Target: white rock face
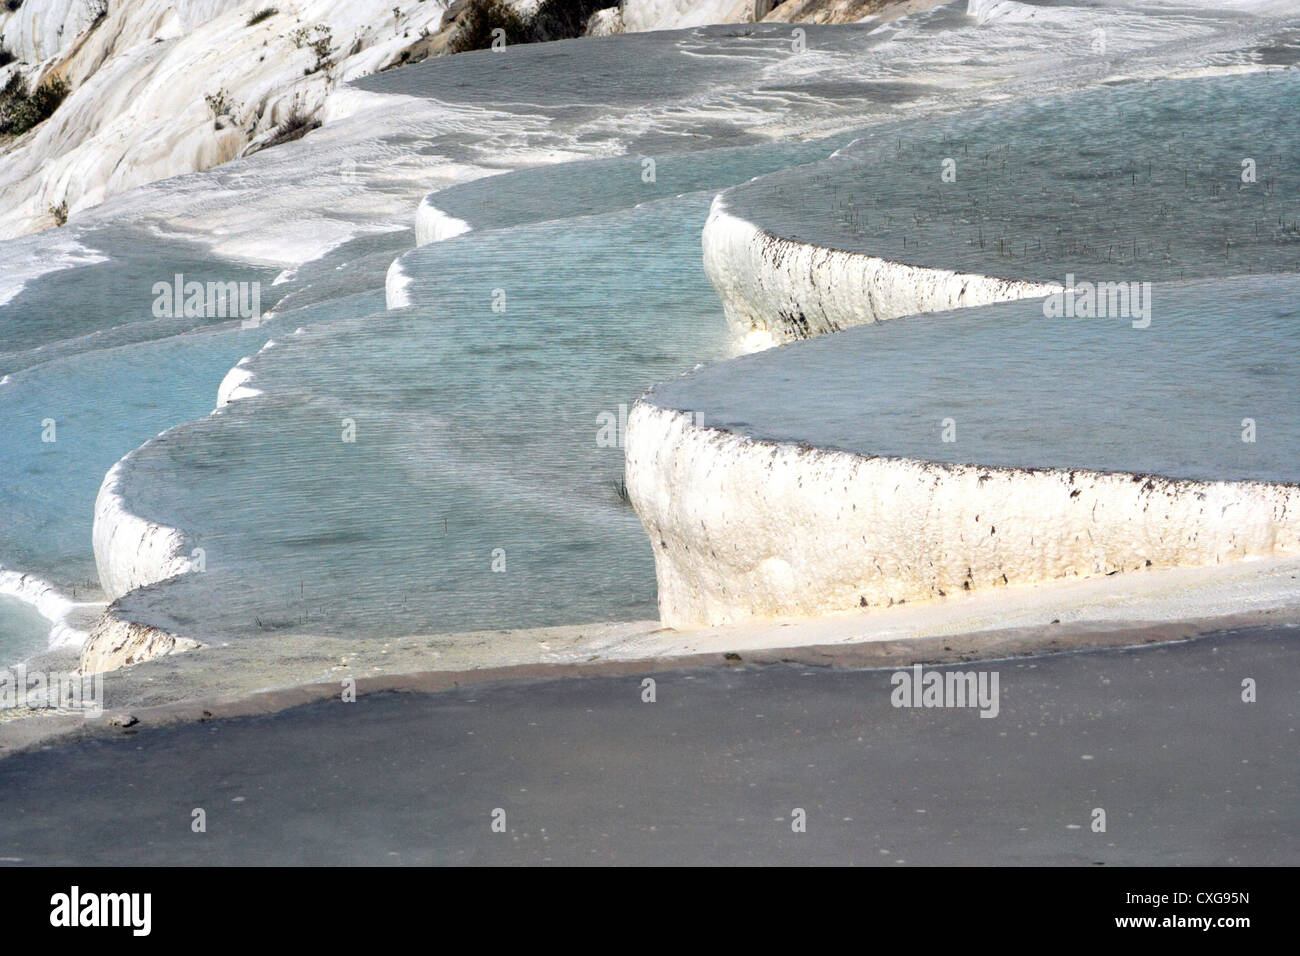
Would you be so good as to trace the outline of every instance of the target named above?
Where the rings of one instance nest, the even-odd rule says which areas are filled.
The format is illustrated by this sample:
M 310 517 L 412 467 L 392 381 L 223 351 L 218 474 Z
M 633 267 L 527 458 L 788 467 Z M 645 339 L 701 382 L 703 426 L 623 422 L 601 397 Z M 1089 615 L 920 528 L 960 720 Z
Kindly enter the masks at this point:
M 712 24 L 741 22 L 751 18 L 754 0 L 658 0 L 625 0 L 622 4 L 622 21 L 626 32 L 640 32 L 656 30 L 668 30 Z
M 111 606 L 96 624 L 81 650 L 80 669 L 83 674 L 96 674 L 143 662 L 167 654 L 178 653 L 202 647 L 201 643 L 192 639 L 178 636 L 159 628 L 123 620 L 116 616 Z
M 136 0 L 112 3 L 102 20 L 88 16 L 88 0 L 28 0 L 3 23 L 5 45 L 23 62 L 22 71 L 32 86 L 52 74 L 65 77 L 73 91 L 50 119 L 5 147 L 0 165 L 0 239 L 54 226 L 50 208 L 65 202 L 72 214 L 138 185 L 219 165 L 239 155 L 250 143 L 266 140 L 292 111 L 324 117 L 326 104 L 340 83 L 389 65 L 425 31 L 436 31 L 447 6 L 434 0 L 358 0 L 345 4 L 322 0 L 279 0 L 257 3 L 216 0 Z M 321 30 L 306 39 L 326 38 L 328 65 L 317 71 L 316 53 L 294 35 L 300 30 Z M 254 12 L 275 7 L 277 14 L 249 27 Z M 208 96 L 225 100 L 219 111 L 209 107 Z
M 1045 295 L 1061 290 L 1061 286 L 915 266 L 863 254 L 825 248 L 776 236 L 728 212 L 724 195 L 715 198 L 702 236 L 704 269 L 721 298 L 729 324 L 747 352 L 760 345 L 780 344 L 858 325 L 915 314 Z
M 123 473 L 129 466 L 133 451 L 115 464 L 106 475 L 96 499 L 92 541 L 100 583 L 110 602 L 137 588 L 160 582 L 193 570 L 183 532 L 152 522 L 128 510 L 123 502 L 120 487 Z M 77 633 L 77 643 L 82 643 L 80 665 L 83 674 L 106 672 L 168 654 L 201 648 L 201 642 L 120 617 L 116 605 L 107 607 L 89 634 Z M 253 356 L 246 356 L 230 369 L 218 387 L 215 414 L 230 403 L 262 393 L 248 384 L 254 377 L 248 366 Z M 258 353 L 276 346 L 272 339 Z
M 220 409 L 233 402 L 261 394 L 261 392 L 247 384 L 253 377 L 253 373 L 246 367 L 250 357 L 245 357 L 227 372 L 219 386 L 215 408 Z
M 132 455 L 128 455 L 112 467 L 106 475 L 96 498 L 92 537 L 93 549 L 102 588 L 111 602 L 134 589 L 187 572 L 191 568 L 183 536 L 178 530 L 151 522 L 132 513 L 123 505 L 119 489 L 119 477 Z
M 111 602 L 132 590 L 188 572 L 191 567 L 181 532 L 149 521 L 129 512 L 122 502 L 119 488 L 120 474 L 131 456 L 127 455 L 108 471 L 96 499 L 92 539 L 101 586 Z M 99 618 L 81 648 L 80 667 L 84 674 L 105 672 L 171 653 L 177 653 L 201 647 L 200 642 L 154 627 L 119 618 L 116 605 L 110 605 Z
M 586 28 L 585 35 L 593 37 L 616 35 L 625 32 L 621 11 L 619 7 L 610 7 L 596 12 L 589 20 Z
M 995 468 L 876 458 L 755 440 L 696 425 L 688 415 L 641 401 L 630 411 L 626 439 L 626 487 L 654 548 L 661 620 L 675 628 L 726 624 L 752 618 L 816 615 L 939 598 L 966 591 L 1177 565 L 1211 565 L 1245 558 L 1300 552 L 1300 486 L 1256 482 L 1202 482 L 1080 470 Z
M 392 62 L 408 41 L 402 33 L 418 30 L 418 15 L 441 19 L 441 3 L 400 0 L 396 22 L 388 5 L 339 4 L 318 0 L 275 2 L 282 14 L 252 28 L 245 21 L 262 3 L 239 8 L 213 0 L 201 29 L 178 19 L 177 11 L 204 7 L 153 0 L 124 1 L 58 66 L 75 79 L 73 95 L 48 124 L 9 146 L 0 164 L 0 230 L 44 228 L 47 206 L 65 197 L 74 212 L 135 184 L 209 165 L 212 152 L 238 151 L 281 119 L 297 98 L 305 110 L 318 105 L 326 127 L 303 142 L 259 155 L 253 164 L 237 164 L 232 175 L 181 179 L 122 195 L 82 219 L 152 217 L 160 209 L 188 235 L 201 235 L 217 253 L 290 267 L 312 259 L 358 233 L 409 224 L 411 210 L 393 180 L 420 181 L 422 191 L 500 170 L 503 155 L 511 167 L 576 158 L 599 149 L 576 146 L 563 155 L 550 143 L 493 151 L 491 170 L 417 153 L 396 162 L 380 131 L 428 140 L 451 129 L 496 132 L 502 143 L 519 134 L 517 116 L 411 97 L 387 96 L 334 85 Z M 94 544 L 106 591 L 112 596 L 187 571 L 188 557 L 181 531 L 125 513 L 113 471 L 109 472 L 97 500 Z M 168 635 L 117 618 L 111 609 L 87 651 L 89 665 L 130 662 L 183 646 Z M 340 64 L 327 77 L 301 75 L 311 56 L 290 42 L 291 30 L 323 21 L 330 23 Z M 976 44 L 979 66 L 966 72 L 985 83 L 1035 65 L 1031 46 L 997 42 L 1011 51 L 992 61 L 992 47 Z M 253 128 L 237 124 L 218 131 L 202 96 L 222 85 L 243 106 L 256 105 Z M 946 34 L 939 42 L 910 37 L 894 42 L 911 56 L 929 48 L 932 71 L 961 80 L 965 67 L 951 55 L 953 39 Z M 844 127 L 845 117 L 802 119 L 792 111 L 788 135 L 807 135 Z M 401 305 L 406 279 L 399 268 L 389 275 L 390 306 Z M 226 401 L 235 399 L 248 384 L 235 373 L 220 391 Z M 628 122 L 638 128 L 680 108 L 672 103 Z M 127 29 L 118 20 L 128 15 L 159 25 Z M 381 169 L 383 188 L 370 189 L 365 172 Z M 665 17 L 676 18 L 680 4 L 655 4 Z M 851 66 L 847 57 L 823 67 L 832 73 Z M 445 227 L 431 224 L 426 240 Z
M 404 308 L 410 305 L 408 290 L 413 279 L 404 271 L 399 258 L 391 264 L 386 274 L 385 285 L 386 309 L 397 309 Z
M 89 0 L 25 0 L 20 7 L 5 17 L 0 34 L 0 43 L 20 61 L 33 64 L 61 54 L 74 46 L 82 34 L 94 23 L 99 7 Z
M 527 17 L 532 16 L 540 6 L 542 0 L 507 0 L 509 6 L 517 12 L 520 16 Z
M 1058 9 L 1012 0 L 968 0 L 966 12 L 981 24 L 992 21 L 1015 22 L 1070 22 L 1078 13 L 1079 7 L 1068 6 Z M 1213 10 L 1230 10 L 1259 15 L 1276 15 L 1294 12 L 1296 8 L 1294 0 L 1178 0 L 1168 3 L 1169 7 L 1203 8 Z
M 39 614 L 51 623 L 48 645 L 52 648 L 79 646 L 86 638 L 87 633 L 69 622 L 72 613 L 79 608 L 94 607 L 94 603 L 78 603 L 71 600 L 52 585 L 30 574 L 25 574 L 0 567 L 0 593 L 15 597 L 33 606 Z
M 1009 0 L 968 0 L 966 15 L 974 17 L 979 24 L 995 21 L 1013 22 L 1046 21 L 1065 22 L 1077 15 L 1073 9 L 1068 8 L 1060 10 Z
M 106 474 L 96 498 L 92 535 L 92 543 L 101 585 L 110 602 L 135 589 L 191 571 L 191 563 L 184 536 L 180 530 L 155 523 L 129 511 L 123 502 L 120 487 L 123 475 L 139 448 L 118 461 Z M 218 388 L 214 413 L 235 401 L 262 394 L 248 383 L 254 378 L 249 366 L 252 356 L 246 356 L 227 372 Z M 259 352 L 274 347 L 274 340 L 267 342 Z M 113 641 L 122 636 L 116 632 Z
M 420 246 L 461 235 L 471 230 L 470 224 L 461 219 L 446 214 L 430 202 L 431 196 L 426 196 L 421 202 L 417 210 L 415 231 L 416 235 L 416 245 Z

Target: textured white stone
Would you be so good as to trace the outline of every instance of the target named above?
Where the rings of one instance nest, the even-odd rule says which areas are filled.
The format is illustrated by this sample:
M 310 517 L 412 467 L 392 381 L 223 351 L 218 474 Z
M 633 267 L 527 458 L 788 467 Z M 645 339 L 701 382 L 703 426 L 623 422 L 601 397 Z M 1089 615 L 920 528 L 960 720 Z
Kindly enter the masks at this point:
M 417 209 L 416 220 L 416 245 L 421 246 L 451 238 L 472 231 L 470 224 L 461 219 L 449 215 L 431 203 L 432 195 L 424 198 Z
M 158 524 L 135 515 L 124 506 L 120 491 L 120 478 L 138 449 L 115 464 L 105 476 L 96 499 L 92 536 L 93 548 L 101 586 L 110 600 L 115 600 L 131 590 L 185 573 L 191 568 L 182 533 L 176 529 Z
M 671 627 L 721 625 L 753 618 L 815 615 L 938 598 L 967 591 L 1160 567 L 1210 565 L 1247 558 L 1300 552 L 1300 486 L 1250 481 L 1212 482 L 1077 470 L 996 468 L 870 457 L 757 440 L 697 425 L 689 415 L 641 401 L 630 412 L 626 437 L 626 479 L 629 496 L 648 533 L 654 550 L 661 621 Z
M 0 43 L 14 55 L 19 62 L 35 64 L 65 52 L 77 44 L 83 33 L 93 24 L 96 12 L 94 3 L 84 0 L 24 0 L 20 7 L 5 17 L 0 34 Z M 183 8 L 195 5 L 181 1 L 177 6 Z M 237 0 L 226 0 L 232 7 Z
M 593 14 L 586 25 L 585 36 L 596 37 L 616 35 L 625 32 L 621 11 L 619 7 L 616 6 L 600 10 Z
M 166 654 L 179 653 L 204 646 L 200 642 L 173 634 L 157 627 L 127 621 L 118 617 L 114 607 L 110 607 L 98 620 L 81 650 L 80 669 L 83 674 L 101 673 L 143 662 Z
M 621 5 L 623 26 L 627 32 L 636 32 L 677 29 L 712 24 L 743 22 L 752 16 L 753 0 L 625 0 Z
M 748 352 L 763 344 L 780 344 L 863 324 L 915 314 L 1045 295 L 1062 290 L 1061 286 L 911 265 L 869 255 L 826 248 L 777 236 L 728 211 L 725 193 L 714 199 L 702 236 L 704 269 L 721 298 L 730 327 Z
M 395 309 L 404 308 L 410 305 L 408 290 L 413 279 L 403 270 L 400 257 L 390 265 L 386 273 L 385 283 L 386 309 Z
M 271 0 L 257 4 L 235 0 L 136 0 L 111 3 L 104 19 L 94 21 L 87 0 L 28 0 L 3 23 L 4 43 L 24 62 L 17 64 L 32 85 L 57 74 L 67 80 L 72 91 L 53 116 L 30 133 L 0 148 L 0 236 L 15 236 L 54 225 L 48 209 L 65 201 L 72 214 L 144 183 L 216 166 L 240 155 L 251 143 L 266 140 L 293 109 L 326 120 L 340 83 L 391 64 L 426 30 L 437 31 L 447 5 L 419 0 Z M 295 42 L 294 31 L 319 26 L 331 29 L 331 68 L 307 74 L 316 55 Z M 216 119 L 204 98 L 223 90 L 230 105 L 229 114 Z M 262 8 L 278 8 L 278 14 L 250 28 L 248 19 Z
M 50 622 L 49 647 L 54 648 L 78 646 L 87 638 L 87 632 L 74 625 L 70 619 L 79 608 L 96 607 L 96 603 L 73 601 L 49 583 L 31 574 L 26 574 L 0 567 L 0 593 L 16 598 L 29 604 L 44 618 Z
M 253 388 L 247 384 L 253 377 L 253 373 L 246 366 L 249 358 L 245 357 L 237 365 L 230 369 L 219 385 L 216 404 L 216 408 L 221 408 L 235 401 L 261 394 L 259 390 Z

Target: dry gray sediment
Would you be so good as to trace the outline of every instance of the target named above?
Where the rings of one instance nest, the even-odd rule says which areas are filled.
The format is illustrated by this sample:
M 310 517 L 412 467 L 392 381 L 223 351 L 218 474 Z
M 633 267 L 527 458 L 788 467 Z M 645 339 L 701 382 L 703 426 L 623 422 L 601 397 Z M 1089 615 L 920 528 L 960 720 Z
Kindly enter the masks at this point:
M 728 661 L 683 668 L 599 673 L 577 681 L 538 672 L 510 682 L 463 686 L 408 683 L 349 702 L 321 697 L 271 716 L 114 728 L 117 740 L 84 740 L 0 760 L 0 840 L 10 861 L 22 864 L 588 864 L 593 863 L 921 865 L 1295 865 L 1299 799 L 1291 739 L 1275 730 L 1294 720 L 1294 695 L 1264 690 L 1294 685 L 1300 673 L 1294 630 L 1262 628 L 1173 645 L 1067 654 L 978 666 L 1000 689 L 996 718 L 983 720 L 973 707 L 896 707 L 892 670 Z M 188 824 L 193 807 L 206 809 L 208 832 L 195 839 Z M 1242 703 L 1241 680 L 1259 678 L 1259 702 Z M 505 810 L 508 834 L 489 835 L 493 807 Z M 806 833 L 791 832 L 793 808 L 806 811 Z M 1104 832 L 1092 828 L 1098 806 L 1108 815 Z M 644 702 L 645 677 L 654 679 L 655 701 Z
M 1202 568 L 1177 568 L 962 594 L 956 598 L 809 618 L 748 621 L 724 627 L 673 631 L 655 620 L 379 639 L 364 637 L 278 636 L 276 640 L 216 643 L 184 654 L 168 654 L 103 674 L 103 718 L 37 711 L 0 722 L 0 756 L 87 735 L 118 735 L 120 722 L 130 717 L 143 727 L 216 718 L 273 713 L 311 701 L 340 697 L 343 680 L 353 679 L 360 694 L 389 690 L 436 691 L 486 682 L 640 674 L 691 667 L 792 662 L 813 666 L 854 668 L 985 660 L 1179 641 L 1236 628 L 1300 626 L 1300 557 Z M 76 650 L 52 652 L 30 663 L 30 668 L 53 673 L 77 668 Z

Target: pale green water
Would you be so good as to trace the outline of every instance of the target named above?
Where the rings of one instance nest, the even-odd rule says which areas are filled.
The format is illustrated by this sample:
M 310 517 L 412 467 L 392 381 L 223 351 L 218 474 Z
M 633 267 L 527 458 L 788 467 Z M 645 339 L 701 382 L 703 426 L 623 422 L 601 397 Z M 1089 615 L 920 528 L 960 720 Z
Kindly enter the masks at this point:
M 647 617 L 655 613 L 653 564 L 642 527 L 617 494 L 623 455 L 616 438 L 620 411 L 649 386 L 729 353 L 719 304 L 700 267 L 699 234 L 714 190 L 828 155 L 842 140 L 660 157 L 650 184 L 639 157 L 535 170 L 439 193 L 434 202 L 479 231 L 403 255 L 410 307 L 384 314 L 379 289 L 393 252 L 409 244 L 409 232 L 364 238 L 311 267 L 285 288 L 284 317 L 258 330 L 121 324 L 144 283 L 175 271 L 165 248 L 97 246 L 114 260 L 147 264 L 138 275 L 119 275 L 108 263 L 41 281 L 0 312 L 0 322 L 36 316 L 3 350 L 15 373 L 0 389 L 0 443 L 9 475 L 0 500 L 11 519 L 0 531 L 0 561 L 70 585 L 94 574 L 89 545 L 91 507 L 103 473 L 122 455 L 165 427 L 191 418 L 137 455 L 126 477 L 127 508 L 186 533 L 186 549 L 202 547 L 207 570 L 123 599 L 133 619 L 205 637 L 273 637 L 277 632 L 396 634 Z M 1037 445 L 1087 468 L 1149 460 L 1161 471 L 1163 450 L 1119 429 L 1102 458 L 1061 431 L 1053 444 L 1033 429 L 1040 408 L 1083 422 L 1078 403 L 1110 404 L 1110 389 L 1132 387 L 1121 374 L 1125 347 L 1103 337 L 1088 361 L 1089 334 L 1035 340 L 1036 326 L 1018 334 L 933 335 L 921 321 L 859 333 L 909 341 L 882 401 L 916 393 L 980 409 L 960 388 L 978 375 L 964 363 L 979 357 L 989 382 L 1024 374 L 1020 400 L 1007 403 L 980 456 L 1033 463 Z M 1146 354 L 1129 372 L 1149 375 L 1174 432 L 1194 438 L 1241 402 L 1294 394 L 1293 367 L 1281 359 L 1232 364 L 1225 352 L 1253 355 L 1291 343 L 1290 285 L 1280 284 L 1276 312 L 1258 329 L 1249 305 L 1196 325 L 1194 303 L 1164 322 L 1157 303 L 1147 350 L 1180 328 L 1197 334 Z M 1144 228 L 1138 250 L 1166 243 L 1165 272 L 1220 269 L 1184 219 L 1137 216 L 1121 228 Z M 830 367 L 824 377 L 795 369 L 783 386 L 786 407 L 834 423 L 853 416 L 854 393 L 836 394 Z M 278 344 L 253 360 L 254 387 L 267 393 L 209 417 L 219 381 L 238 357 L 255 352 L 271 336 Z M 1116 150 L 1127 144 L 1113 90 L 1070 99 L 1072 123 L 1111 130 Z M 871 190 L 906 211 L 930 200 L 906 163 L 875 167 Z M 822 211 L 826 229 L 842 211 L 817 166 L 779 174 L 801 190 L 791 209 Z M 1115 157 L 1104 152 L 1058 161 L 1020 159 L 1025 169 L 1098 171 L 1079 182 L 1112 196 Z M 1012 182 L 990 176 L 984 222 L 1023 217 Z M 987 263 L 989 252 L 952 230 L 925 240 L 962 262 Z M 1270 95 L 1290 98 L 1292 86 L 1218 80 L 1263 115 Z M 1290 234 L 1283 225 L 1260 241 L 1250 272 L 1291 256 Z M 60 276 L 82 283 L 82 298 L 101 323 L 57 312 Z M 1218 225 L 1257 220 L 1253 195 L 1224 199 Z M 1202 447 L 1194 463 L 1205 472 L 1239 473 L 1241 461 Z M 1172 86 L 1147 95 L 1156 114 L 1124 113 L 1147 122 L 1177 108 Z M 1260 155 L 1274 191 L 1286 187 L 1290 158 Z M 1285 474 L 1291 459 L 1260 444 L 1257 473 Z M 1269 440 L 1286 435 L 1284 397 L 1253 417 L 1270 421 Z M 231 278 L 231 263 L 201 263 L 186 249 L 186 269 Z M 60 421 L 58 443 L 39 442 L 40 422 L 48 416 Z M 927 210 L 932 232 L 961 205 Z M 1202 87 L 1192 84 L 1185 112 L 1204 111 Z M 814 343 L 833 358 L 841 338 Z M 1218 288 L 1202 295 L 1218 309 Z
M 1036 100 L 950 117 L 880 127 L 827 161 L 776 173 L 727 192 L 728 210 L 781 236 L 915 264 L 1005 277 L 1064 282 L 1070 273 L 1080 280 L 1148 281 L 1300 271 L 1300 126 L 1293 120 L 1300 95 L 1300 72 L 1132 85 Z
M 711 198 L 706 194 L 597 217 L 475 234 L 410 253 L 403 266 L 419 276 L 409 309 L 308 330 L 277 345 L 252 365 L 265 396 L 237 402 L 227 413 L 183 427 L 137 457 L 127 507 L 189 531 L 187 546 L 204 548 L 208 570 L 125 600 L 134 618 L 178 626 L 199 621 L 208 635 L 259 637 L 280 632 L 398 634 L 649 617 L 655 614 L 653 566 L 639 521 L 618 496 L 624 458 L 617 432 L 618 413 L 653 382 L 727 353 L 726 327 L 699 262 L 697 238 Z M 608 446 L 601 442 L 601 414 L 614 423 Z M 505 312 L 491 311 L 495 288 L 505 290 Z M 355 425 L 355 442 L 343 441 L 347 419 Z
M 617 411 L 657 378 L 678 373 L 700 358 L 722 355 L 725 324 L 699 265 L 698 236 L 712 191 L 757 174 L 824 155 L 847 137 L 823 143 L 765 146 L 658 158 L 655 181 L 646 182 L 640 158 L 553 167 L 499 178 L 494 187 L 511 196 L 536 195 L 535 204 L 471 202 L 475 226 L 516 225 L 408 254 L 416 305 L 405 318 L 383 315 L 383 276 L 397 251 L 411 249 L 410 232 L 358 238 L 275 288 L 263 272 L 264 305 L 282 313 L 259 329 L 196 323 L 188 333 L 147 318 L 151 282 L 171 274 L 165 246 L 132 243 L 126 262 L 145 255 L 155 266 L 114 271 L 112 261 L 39 279 L 4 314 L 47 329 L 48 346 L 22 354 L 46 359 L 0 385 L 1 437 L 15 472 L 30 477 L 0 492 L 12 520 L 0 530 L 0 561 L 70 588 L 96 577 L 89 545 L 93 502 L 104 473 L 123 455 L 178 420 L 198 419 L 172 432 L 165 443 L 141 456 L 129 485 L 128 506 L 157 522 L 184 529 L 207 551 L 208 574 L 180 589 L 195 596 L 197 610 L 175 597 L 176 613 L 215 629 L 260 633 L 294 622 L 318 630 L 322 608 L 335 601 L 339 627 L 439 629 L 653 614 L 653 595 L 634 515 L 617 501 L 621 448 L 593 453 L 596 410 Z M 277 407 L 242 421 L 245 406 L 209 421 L 219 383 L 231 366 L 272 338 L 279 343 L 258 366 L 259 390 L 280 383 Z M 101 297 L 116 328 L 87 338 L 57 311 L 59 282 L 72 282 L 89 303 Z M 347 408 L 360 424 L 359 454 L 335 462 L 320 439 L 320 404 Z M 533 446 L 520 464 L 491 459 L 483 451 L 523 435 Z M 502 282 L 509 291 L 507 318 L 484 335 L 492 291 Z M 588 213 L 597 197 L 610 218 L 528 226 L 559 212 Z M 243 278 L 227 263 L 186 261 L 187 275 Z M 507 573 L 483 579 L 478 570 L 496 547 L 507 548 Z M 632 212 L 632 206 L 705 188 L 656 212 Z M 614 281 L 630 257 L 645 264 L 631 285 Z M 430 592 L 409 614 L 393 610 L 412 590 Z M 559 439 L 566 428 L 583 437 L 577 459 Z M 44 419 L 57 421 L 57 442 L 39 441 Z M 355 533 L 357 501 L 374 525 Z M 466 517 L 453 547 L 439 539 L 456 531 L 455 514 Z M 576 339 L 553 339 L 553 330 L 576 328 Z M 300 326 L 311 329 L 297 347 L 289 333 Z M 469 415 L 458 414 L 466 393 L 475 394 Z M 528 466 L 545 462 L 549 472 L 530 476 Z M 583 393 L 581 414 L 564 402 Z M 655 304 L 638 322 L 627 314 Z M 299 609 L 314 590 L 314 611 Z M 340 483 L 348 462 L 360 469 Z M 438 195 L 457 203 L 457 189 Z
M 0 636 L 4 637 L 0 648 L 0 667 L 9 666 L 47 648 L 50 623 L 38 614 L 31 605 L 11 596 L 0 594 Z

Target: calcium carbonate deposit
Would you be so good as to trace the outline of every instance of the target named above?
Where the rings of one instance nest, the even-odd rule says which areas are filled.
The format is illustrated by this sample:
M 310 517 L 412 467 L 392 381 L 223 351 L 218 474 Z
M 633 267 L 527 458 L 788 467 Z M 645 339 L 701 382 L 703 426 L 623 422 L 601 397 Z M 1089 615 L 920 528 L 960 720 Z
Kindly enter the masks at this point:
M 757 345 L 806 338 L 860 323 L 1005 299 L 1030 300 L 925 316 L 849 332 L 706 370 L 655 390 L 634 409 L 629 425 L 628 488 L 655 548 L 661 618 L 672 626 L 713 625 L 755 617 L 822 613 L 942 597 L 962 591 L 1171 565 L 1199 565 L 1292 552 L 1300 546 L 1296 474 L 1298 229 L 1291 200 L 1300 184 L 1290 113 L 1297 81 L 1287 74 L 1177 81 L 1064 96 L 930 123 L 881 128 L 822 163 L 783 171 L 726 192 L 715 202 L 704 237 L 705 262 L 736 332 Z M 1263 445 L 1257 435 L 1261 417 L 1275 430 Z M 1177 277 L 1259 277 L 1170 282 Z
M 1206 102 L 1222 75 L 1284 63 L 1294 54 L 1294 19 L 1238 9 L 948 3 L 888 22 L 839 27 L 769 23 L 614 36 L 447 57 L 383 72 L 443 20 L 439 4 L 358 5 L 330 18 L 321 2 L 288 3 L 255 24 L 246 4 L 112 4 L 105 18 L 86 24 L 54 0 L 30 0 L 2 26 L 16 62 L 0 69 L 32 79 L 62 69 L 73 89 L 57 112 L 32 132 L 6 143 L 0 194 L 7 236 L 0 250 L 0 443 L 7 480 L 0 484 L 0 590 L 26 601 L 38 593 L 55 641 L 83 640 L 85 603 L 111 601 L 82 657 L 88 669 L 108 668 L 207 641 L 366 631 L 378 635 L 644 617 L 656 606 L 651 548 L 622 487 L 623 449 L 640 418 L 630 405 L 650 385 L 751 346 L 729 329 L 704 270 L 719 278 L 712 251 L 701 266 L 699 239 L 716 192 L 784 169 L 811 182 L 829 155 L 884 125 L 1186 70 L 1209 74 Z M 990 270 L 987 258 L 917 259 L 913 269 L 948 270 L 938 283 L 892 278 L 871 308 L 895 314 L 1060 289 L 1064 276 Z M 1256 201 L 1262 266 L 1239 272 L 1294 269 L 1270 251 L 1290 240 L 1257 196 L 1207 196 L 1208 181 L 1189 172 L 1188 195 L 1226 209 Z M 248 315 L 171 308 L 191 282 L 258 288 Z M 781 328 L 768 303 L 784 296 L 759 255 L 729 274 L 739 296 Z M 1257 159 L 1258 188 L 1282 196 L 1289 131 L 1276 129 Z M 0 651 L 11 658 L 31 648 L 31 620 L 0 608 Z M 683 17 L 677 4 L 625 5 L 626 29 Z M 319 126 L 300 140 L 266 148 L 295 111 Z M 829 309 L 827 322 L 804 310 L 809 332 L 847 325 Z M 331 34 L 318 48 L 294 38 L 320 26 Z M 1196 547 L 1229 554 L 1217 531 Z M 1107 31 L 1104 53 L 1090 48 L 1096 29 Z M 974 172 L 959 158 L 958 183 Z
M 1202 565 L 1300 550 L 1300 408 L 1294 393 L 1300 378 L 1300 277 L 1267 276 L 1154 285 L 1151 324 L 1138 328 L 1122 317 L 1045 317 L 1038 299 L 869 325 L 709 367 L 655 389 L 631 412 L 627 459 L 629 492 L 654 545 L 662 619 L 672 626 L 728 623 L 754 616 L 813 614 L 936 598 L 978 589 L 1176 565 Z
M 704 235 L 705 265 L 738 333 L 780 343 L 879 319 L 1044 294 L 1074 281 L 1127 283 L 1207 276 L 1300 271 L 1300 221 L 1292 200 L 1300 186 L 1300 133 L 1290 119 L 1300 86 L 1294 71 L 1253 76 L 1125 85 L 1077 95 L 1047 97 L 948 118 L 883 126 L 821 162 L 772 174 L 724 192 L 714 204 Z

